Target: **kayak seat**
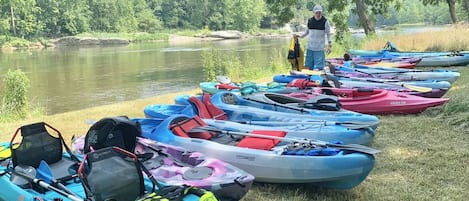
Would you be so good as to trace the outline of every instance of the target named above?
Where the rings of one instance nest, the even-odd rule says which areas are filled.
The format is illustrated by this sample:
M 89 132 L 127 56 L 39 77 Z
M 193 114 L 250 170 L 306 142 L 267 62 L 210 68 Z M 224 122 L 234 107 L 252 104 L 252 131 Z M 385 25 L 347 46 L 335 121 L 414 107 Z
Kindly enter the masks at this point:
M 171 123 L 170 128 L 175 135 L 182 137 L 199 138 L 208 140 L 217 135 L 215 133 L 207 132 L 189 132 L 194 128 L 208 126 L 199 116 L 196 115 L 192 118 L 182 117 L 174 119 Z
M 329 111 L 338 111 L 341 109 L 341 105 L 339 101 L 337 96 L 323 95 L 317 95 L 317 96 L 306 101 L 302 103 L 298 103 L 298 107 L 312 109 L 324 110 Z
M 196 108 L 193 110 L 196 110 L 196 114 L 202 118 L 224 120 L 228 119 L 228 117 L 226 113 L 213 104 L 210 98 L 210 94 L 206 93 L 204 93 L 203 98 L 203 102 L 199 99 L 198 98 L 193 96 L 188 99 L 189 103 L 192 104 L 193 108 Z
M 226 104 L 237 105 L 238 103 L 238 101 L 237 96 L 231 93 L 224 93 L 221 98 L 224 103 Z
M 238 147 L 242 147 L 261 150 L 270 150 L 281 141 L 279 140 L 254 137 L 249 136 L 244 138 L 237 144 Z M 255 130 L 251 132 L 254 134 L 269 136 L 282 137 L 283 137 L 288 133 L 284 131 L 272 130 Z
M 55 180 L 64 181 L 71 179 L 72 177 L 70 170 L 77 167 L 77 161 L 75 161 L 62 157 L 63 153 L 62 146 L 66 146 L 60 133 L 55 129 L 50 127 L 58 133 L 58 137 L 52 136 L 47 130 L 45 126 L 50 126 L 42 122 L 23 126 L 19 128 L 13 137 L 12 142 L 19 130 L 21 132 L 22 140 L 17 148 L 11 148 L 13 166 L 22 165 L 31 166 L 37 169 L 42 161 L 46 162 Z

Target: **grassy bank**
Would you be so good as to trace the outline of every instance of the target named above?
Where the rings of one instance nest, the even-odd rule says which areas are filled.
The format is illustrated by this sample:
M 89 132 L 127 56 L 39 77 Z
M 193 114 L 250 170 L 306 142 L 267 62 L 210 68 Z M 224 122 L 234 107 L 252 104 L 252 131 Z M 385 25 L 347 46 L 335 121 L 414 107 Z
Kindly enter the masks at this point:
M 460 67 L 461 78 L 453 84 L 452 88 L 446 96 L 451 99 L 446 106 L 432 109 L 418 115 L 394 116 L 380 116 L 381 124 L 377 130 L 372 146 L 384 151 L 376 156 L 376 166 L 367 179 L 360 185 L 353 189 L 343 191 L 320 189 L 307 184 L 268 184 L 256 183 L 243 200 L 249 201 L 286 200 L 328 200 L 332 201 L 355 200 L 375 201 L 376 200 L 466 200 L 469 195 L 467 188 L 469 184 L 469 127 L 469 99 L 467 95 L 469 87 L 469 67 Z M 147 104 L 164 103 L 173 103 L 173 97 L 179 94 L 196 94 L 198 90 L 183 92 L 92 108 L 60 114 L 29 119 L 22 121 L 0 124 L 0 140 L 4 141 L 9 139 L 17 127 L 29 123 L 44 121 L 56 127 L 69 139 L 73 135 L 81 135 L 87 132 L 90 125 L 85 123 L 89 120 L 97 120 L 104 117 L 120 115 L 127 115 L 133 117 L 143 117 L 143 109 Z M 440 43 L 439 39 L 451 41 L 444 35 L 434 38 L 429 33 L 419 36 L 425 39 L 420 50 L 424 50 L 433 44 Z M 385 38 L 369 40 L 364 46 L 368 49 L 378 49 L 383 46 Z M 388 38 L 405 50 L 409 50 L 402 41 L 412 41 L 420 38 L 409 39 L 410 35 L 397 38 Z M 463 43 L 467 45 L 462 49 L 469 49 L 469 43 Z M 466 31 L 461 30 L 460 35 Z M 450 48 L 449 45 L 442 48 Z
M 394 42 L 401 51 L 444 51 L 465 50 L 469 50 L 469 38 L 467 37 L 469 34 L 469 29 L 468 25 L 457 25 L 449 28 L 449 29 L 441 31 L 423 32 L 417 33 L 410 35 L 404 34 L 406 35 L 387 36 L 387 35 L 370 39 L 366 39 L 366 41 L 361 48 L 367 50 L 377 50 L 381 49 L 385 45 L 388 40 Z

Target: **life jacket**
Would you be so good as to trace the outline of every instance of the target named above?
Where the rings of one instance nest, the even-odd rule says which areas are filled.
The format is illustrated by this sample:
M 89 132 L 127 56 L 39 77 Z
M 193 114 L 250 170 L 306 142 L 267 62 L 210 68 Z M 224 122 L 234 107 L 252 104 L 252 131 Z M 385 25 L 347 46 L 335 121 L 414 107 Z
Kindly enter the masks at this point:
M 91 151 L 91 147 L 96 150 L 106 147 L 115 146 L 123 149 L 133 153 L 136 145 L 136 140 L 137 136 L 141 136 L 141 129 L 139 124 L 135 122 L 130 121 L 128 117 L 122 116 L 118 117 L 114 117 L 104 118 L 100 120 L 91 126 L 87 133 L 85 137 L 84 149 L 84 153 L 88 153 Z
M 296 87 L 300 89 L 304 89 L 308 88 L 321 86 L 321 82 L 319 81 L 315 81 L 307 79 L 294 79 L 286 85 L 289 87 Z
M 271 139 L 246 136 L 237 145 L 238 147 L 242 147 L 261 150 L 270 150 L 281 141 L 275 139 Z M 250 133 L 255 134 L 268 136 L 283 137 L 288 133 L 286 131 L 270 130 L 255 130 Z
M 187 118 L 175 119 L 169 127 L 175 135 L 182 137 L 189 137 L 196 138 L 205 139 L 207 140 L 217 135 L 215 133 L 207 132 L 189 132 L 194 128 L 208 126 L 199 116 L 196 115 L 192 118 Z
M 308 29 L 325 30 L 325 24 L 327 20 L 324 16 L 320 16 L 322 17 L 318 20 L 317 20 L 313 17 L 309 18 L 308 21 Z
M 238 89 L 241 87 L 227 83 L 219 83 L 214 86 L 218 89 L 232 90 L 234 89 Z

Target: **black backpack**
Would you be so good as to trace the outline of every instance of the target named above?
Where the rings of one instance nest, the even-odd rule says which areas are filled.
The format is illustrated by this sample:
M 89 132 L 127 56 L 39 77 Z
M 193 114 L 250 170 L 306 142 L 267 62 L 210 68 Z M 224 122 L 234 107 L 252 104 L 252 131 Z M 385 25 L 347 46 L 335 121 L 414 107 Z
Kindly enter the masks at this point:
M 90 152 L 91 148 L 95 150 L 107 147 L 115 146 L 123 149 L 133 153 L 136 145 L 136 138 L 141 135 L 141 129 L 139 124 L 135 122 L 130 121 L 128 117 L 124 116 L 118 117 L 112 117 L 104 118 L 92 125 L 85 136 L 84 151 L 85 154 Z

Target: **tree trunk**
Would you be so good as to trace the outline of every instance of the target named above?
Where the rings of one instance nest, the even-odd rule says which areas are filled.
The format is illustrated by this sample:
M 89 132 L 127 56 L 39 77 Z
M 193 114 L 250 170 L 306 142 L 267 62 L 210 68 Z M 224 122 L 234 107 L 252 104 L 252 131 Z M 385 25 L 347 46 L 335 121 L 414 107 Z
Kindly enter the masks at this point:
M 357 13 L 359 17 L 360 22 L 364 30 L 366 35 L 373 34 L 375 33 L 375 30 L 372 21 L 371 21 L 369 16 L 367 13 L 366 5 L 365 4 L 363 0 L 355 0 L 357 9 Z
M 464 0 L 464 4 L 466 12 L 468 16 L 467 20 L 468 20 L 469 23 L 469 0 Z
M 449 6 L 449 10 L 451 18 L 453 24 L 456 24 L 457 23 L 457 19 L 455 7 L 455 1 L 457 0 L 447 0 L 448 6 Z
M 10 5 L 11 19 L 11 28 L 13 32 L 14 36 L 16 36 L 16 27 L 14 15 L 14 11 L 13 6 Z

